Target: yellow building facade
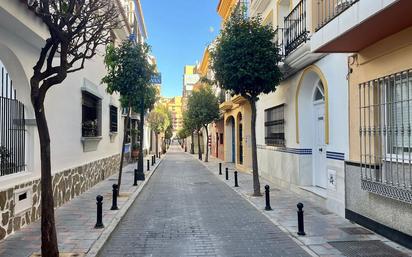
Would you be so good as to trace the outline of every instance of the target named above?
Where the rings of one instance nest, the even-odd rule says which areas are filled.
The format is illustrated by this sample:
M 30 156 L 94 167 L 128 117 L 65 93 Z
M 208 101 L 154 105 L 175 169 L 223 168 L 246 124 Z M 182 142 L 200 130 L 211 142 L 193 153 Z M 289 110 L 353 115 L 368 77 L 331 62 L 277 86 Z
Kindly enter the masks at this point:
M 239 171 L 248 172 L 252 172 L 252 165 L 251 130 L 251 126 L 250 122 L 251 118 L 251 108 L 249 103 L 242 96 L 232 96 L 226 93 L 224 102 L 220 104 L 219 108 L 222 114 L 222 124 L 217 124 L 216 127 L 223 129 L 224 142 L 221 146 L 221 152 L 223 149 L 223 154 L 222 159 L 227 162 L 232 162 Z M 237 5 L 242 3 L 238 0 L 221 0 L 218 5 L 217 10 L 218 14 L 221 16 L 223 26 Z M 201 72 L 206 74 L 208 65 L 209 53 L 206 49 L 201 66 Z M 217 133 L 213 141 L 219 142 Z M 219 156 L 219 150 L 216 150 L 216 143 L 214 149 L 218 156 Z

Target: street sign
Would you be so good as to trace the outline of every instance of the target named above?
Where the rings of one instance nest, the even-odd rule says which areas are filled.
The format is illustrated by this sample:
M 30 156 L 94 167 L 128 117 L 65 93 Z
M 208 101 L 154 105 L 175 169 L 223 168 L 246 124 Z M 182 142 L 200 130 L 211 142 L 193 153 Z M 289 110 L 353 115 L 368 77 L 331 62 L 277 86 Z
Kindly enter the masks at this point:
M 161 84 L 162 82 L 162 78 L 160 73 L 158 74 L 157 74 L 153 76 L 152 75 L 151 82 L 153 84 Z

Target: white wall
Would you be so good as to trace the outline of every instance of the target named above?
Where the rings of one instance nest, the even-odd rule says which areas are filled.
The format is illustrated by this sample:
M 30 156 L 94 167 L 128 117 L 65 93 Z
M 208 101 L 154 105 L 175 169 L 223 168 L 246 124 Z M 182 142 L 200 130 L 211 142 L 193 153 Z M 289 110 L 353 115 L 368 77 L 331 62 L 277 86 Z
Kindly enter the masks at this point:
M 105 91 L 105 87 L 100 84 L 101 79 L 105 74 L 105 69 L 101 55 L 85 63 L 85 69 L 69 75 L 63 83 L 50 89 L 45 99 L 45 110 L 48 121 L 51 139 L 52 171 L 57 172 L 120 153 L 121 132 L 123 129 L 119 107 L 118 133 L 113 142 L 110 142 L 109 131 L 109 103 L 121 107 L 117 96 L 109 96 Z M 35 119 L 31 105 L 29 81 L 32 74 L 33 68 L 38 58 L 44 37 L 44 27 L 38 25 L 38 20 L 28 12 L 24 4 L 14 3 L 4 0 L 0 0 L 0 58 L 10 74 L 17 92 L 17 97 L 26 107 L 26 119 Z M 81 88 L 85 83 L 85 79 L 94 84 L 97 91 L 102 97 L 102 138 L 96 151 L 84 152 L 81 140 L 82 96 Z M 21 183 L 34 177 L 38 177 L 40 173 L 40 156 L 37 130 L 35 126 L 27 126 L 26 138 L 27 142 L 27 173 L 6 176 L 0 178 L 0 182 L 3 187 L 17 182 Z M 26 29 L 22 29 L 22 25 L 27 25 Z M 10 15 L 9 10 L 16 12 Z M 104 54 L 104 48 L 99 52 Z M 7 23 L 2 22 L 7 19 Z

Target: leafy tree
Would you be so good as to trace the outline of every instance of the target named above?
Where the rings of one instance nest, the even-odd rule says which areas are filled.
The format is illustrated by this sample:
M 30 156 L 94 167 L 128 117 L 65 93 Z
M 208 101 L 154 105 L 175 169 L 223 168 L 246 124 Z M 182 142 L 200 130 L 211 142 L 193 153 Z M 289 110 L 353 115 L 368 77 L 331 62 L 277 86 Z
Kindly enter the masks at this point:
M 210 86 L 203 86 L 197 91 L 193 91 L 192 95 L 188 99 L 188 117 L 192 122 L 195 126 L 198 131 L 199 132 L 202 127 L 205 128 L 206 133 L 206 137 L 208 140 L 208 124 L 219 118 L 219 105 L 218 100 Z M 206 151 L 205 162 L 208 162 L 209 147 L 206 145 Z M 199 150 L 199 159 L 202 159 L 200 144 L 198 144 Z M 198 135 L 198 143 L 200 143 L 200 138 Z
M 43 257 L 59 257 L 54 214 L 50 151 L 50 135 L 45 112 L 44 103 L 48 90 L 54 86 L 62 83 L 66 78 L 68 74 L 83 69 L 87 59 L 92 59 L 96 54 L 96 50 L 110 42 L 110 31 L 121 26 L 118 21 L 118 9 L 111 0 L 67 0 L 63 1 L 51 0 L 32 0 L 27 2 L 28 8 L 36 14 L 48 28 L 49 34 L 40 52 L 39 57 L 33 69 L 33 74 L 30 80 L 31 98 L 37 125 L 40 145 L 41 167 L 41 252 Z
M 137 44 L 131 41 L 125 41 L 118 47 L 114 47 L 111 43 L 106 50 L 105 62 L 108 73 L 101 81 L 107 85 L 107 91 L 112 94 L 116 92 L 120 94 L 123 107 L 127 108 L 127 117 L 124 122 L 124 131 L 119 170 L 118 182 L 119 192 L 121 184 L 122 171 L 124 156 L 124 148 L 126 141 L 126 134 L 130 121 L 130 115 L 132 108 L 138 109 L 140 114 L 144 118 L 144 114 L 146 107 L 150 107 L 152 104 L 154 88 L 151 84 L 151 79 L 154 74 L 154 70 L 153 66 L 149 64 L 148 59 L 150 48 L 147 44 Z M 143 124 L 144 120 L 143 118 L 139 125 L 140 140 L 139 149 L 139 168 L 143 169 Z
M 155 148 L 156 154 L 159 153 L 158 144 L 158 135 L 161 133 L 165 132 L 168 127 L 170 124 L 170 120 L 168 115 L 167 110 L 164 106 L 160 105 L 159 105 L 155 107 L 155 109 L 150 112 L 148 118 L 149 125 L 151 128 L 155 133 L 155 138 L 156 144 Z
M 231 91 L 234 95 L 240 95 L 248 101 L 252 109 L 251 128 L 252 159 L 253 165 L 253 179 L 254 195 L 261 195 L 260 190 L 256 144 L 256 103 L 260 94 L 266 94 L 274 91 L 280 82 L 282 75 L 278 65 L 281 58 L 277 44 L 273 40 L 275 33 L 273 29 L 270 25 L 262 25 L 261 17 L 247 17 L 239 10 L 236 9 L 225 25 L 217 39 L 215 47 L 211 52 L 211 67 L 215 73 L 215 78 L 223 89 Z

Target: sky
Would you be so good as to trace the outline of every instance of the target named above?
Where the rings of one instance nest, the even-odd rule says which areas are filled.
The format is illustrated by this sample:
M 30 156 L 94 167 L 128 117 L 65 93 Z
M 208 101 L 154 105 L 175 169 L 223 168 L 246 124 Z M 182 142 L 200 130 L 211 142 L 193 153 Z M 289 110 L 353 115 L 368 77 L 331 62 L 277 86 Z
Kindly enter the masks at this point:
M 152 48 L 152 54 L 156 57 L 159 71 L 162 73 L 162 96 L 168 97 L 182 95 L 183 79 L 183 70 L 185 65 L 196 64 L 196 61 L 200 62 L 206 47 L 218 34 L 221 20 L 216 11 L 219 0 L 141 0 L 142 7 L 148 34 L 148 42 Z

